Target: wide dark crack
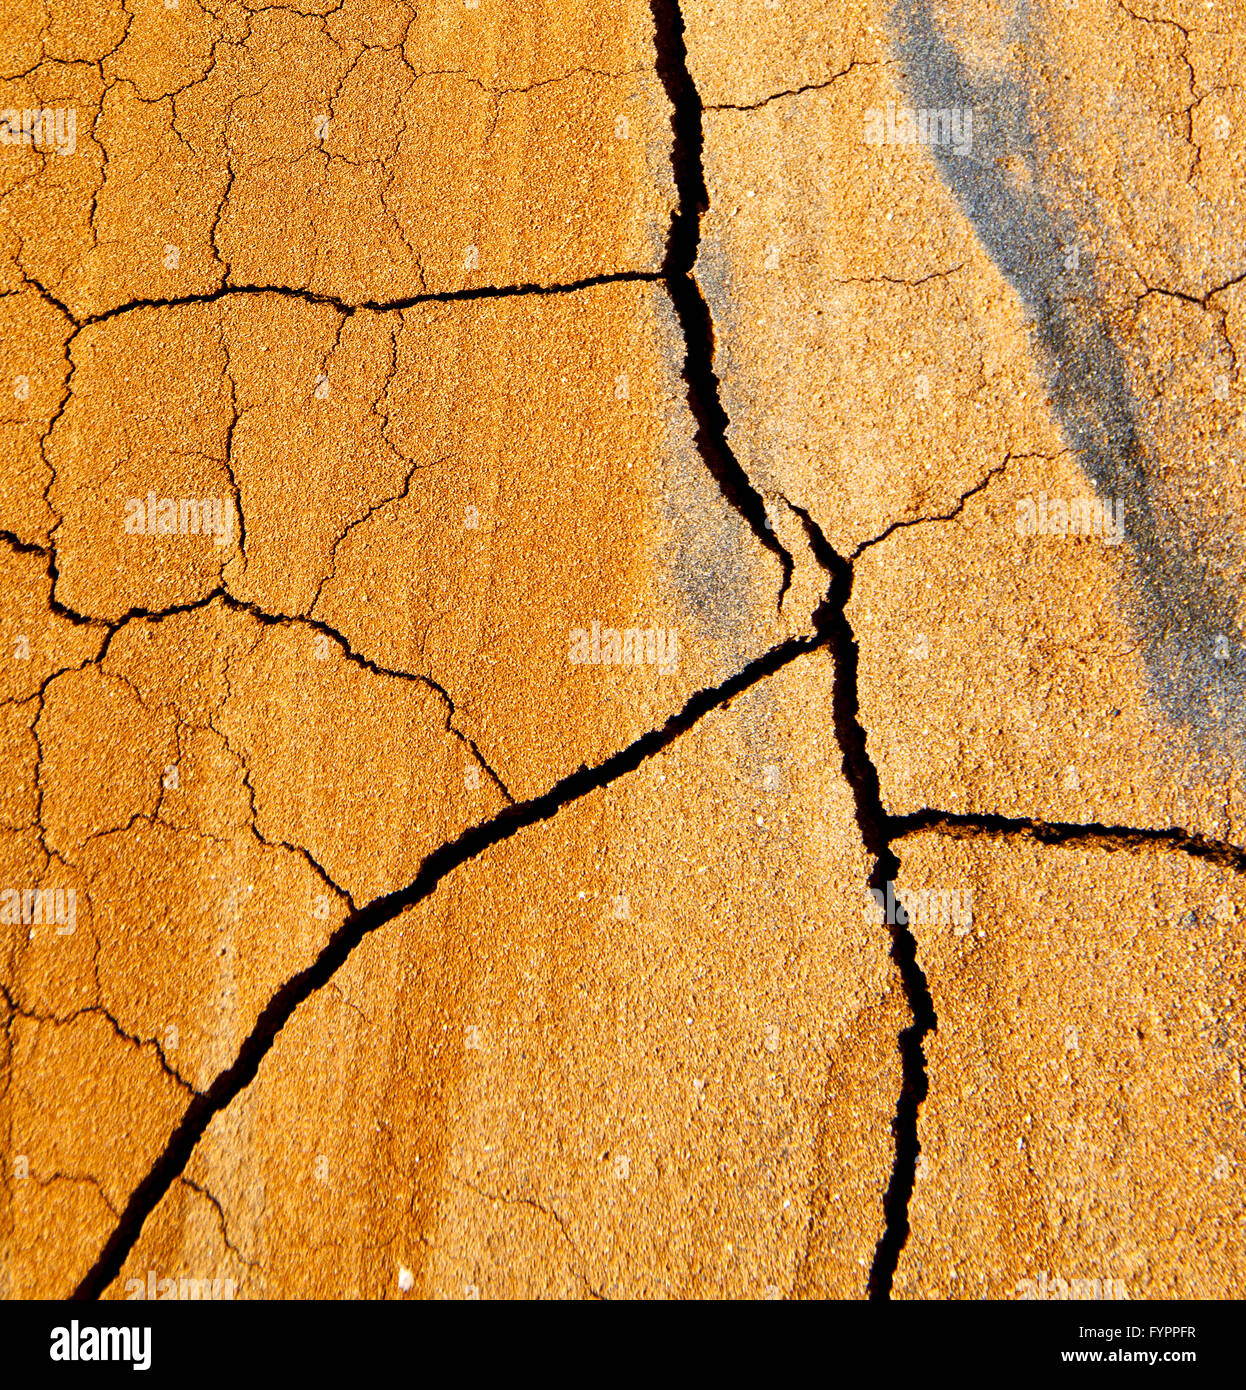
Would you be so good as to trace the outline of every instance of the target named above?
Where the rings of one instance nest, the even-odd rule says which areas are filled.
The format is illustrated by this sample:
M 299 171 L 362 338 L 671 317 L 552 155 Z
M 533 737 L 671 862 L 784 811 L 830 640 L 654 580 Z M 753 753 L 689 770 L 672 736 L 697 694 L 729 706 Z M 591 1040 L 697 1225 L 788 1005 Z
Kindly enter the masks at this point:
M 771 531 L 764 504 L 732 450 L 727 434 L 729 419 L 720 399 L 719 382 L 714 370 L 715 336 L 711 311 L 694 274 L 700 242 L 700 221 L 709 204 L 703 160 L 703 106 L 688 67 L 683 16 L 676 0 L 651 0 L 655 29 L 656 68 L 672 107 L 672 159 L 677 195 L 661 273 L 676 311 L 685 342 L 684 376 L 689 407 L 697 426 L 694 443 L 728 503 L 746 520 L 757 539 L 779 559 L 784 569 L 779 601 L 790 582 L 793 560 Z
M 843 773 L 853 793 L 856 820 L 864 845 L 875 861 L 866 888 L 884 891 L 898 876 L 900 862 L 891 844 L 896 830 L 883 804 L 878 771 L 868 753 L 866 731 L 861 722 L 858 689 L 859 647 L 846 614 L 855 575 L 851 561 L 836 552 L 808 510 L 783 499 L 802 520 L 815 559 L 831 576 L 831 586 L 814 619 L 835 654 L 832 721 L 843 756 Z M 889 1299 L 898 1259 L 910 1231 L 908 1212 L 919 1154 L 918 1115 L 928 1091 L 924 1038 L 938 1026 L 929 986 L 917 957 L 917 943 L 902 908 L 897 910 L 891 927 L 891 953 L 913 1019 L 897 1037 L 902 1069 L 901 1089 L 892 1123 L 894 1161 L 883 1203 L 883 1232 L 877 1244 L 867 1287 L 871 1299 Z
M 715 338 L 711 312 L 693 273 L 699 249 L 701 216 L 710 205 L 703 160 L 703 105 L 688 67 L 683 16 L 676 0 L 650 0 L 655 22 L 658 71 L 673 107 L 674 163 L 678 198 L 663 270 L 684 333 L 689 404 L 698 423 L 697 446 L 726 497 L 785 566 L 781 597 L 791 579 L 792 558 L 771 534 L 763 503 L 727 440 L 729 419 L 721 401 L 714 363 Z M 852 561 L 837 553 L 807 510 L 786 502 L 803 522 L 812 555 L 830 578 L 826 599 L 814 615 L 815 632 L 831 646 L 835 659 L 833 724 L 843 756 L 843 772 L 853 791 L 856 819 L 867 850 L 875 859 L 868 886 L 883 887 L 898 871 L 899 861 L 891 849 L 878 774 L 868 755 L 857 693 L 858 647 L 846 614 L 853 578 Z M 917 1112 L 928 1088 L 922 1039 L 935 1025 L 933 1003 L 916 955 L 916 942 L 906 924 L 893 927 L 892 952 L 914 1020 L 899 1038 L 904 1080 L 894 1122 L 895 1162 L 884 1204 L 885 1230 L 877 1248 L 869 1288 L 873 1297 L 887 1298 L 898 1256 L 908 1232 L 907 1208 L 915 1176 L 917 1153 Z
M 929 808 L 902 815 L 888 816 L 886 824 L 891 840 L 930 830 L 956 838 L 999 837 L 1024 839 L 1046 846 L 1090 847 L 1101 850 L 1135 852 L 1150 847 L 1181 854 L 1246 874 L 1246 848 L 1231 842 L 1211 839 L 1176 827 L 1157 828 L 1113 826 L 1098 822 L 1075 823 L 1046 821 L 1034 818 L 1015 818 L 989 813 L 955 813 Z
M 268 295 L 296 300 L 315 306 L 330 307 L 348 317 L 360 311 L 383 313 L 398 311 L 428 303 L 444 303 L 517 297 L 544 297 L 576 293 L 599 286 L 617 283 L 655 283 L 664 279 L 663 272 L 624 270 L 596 275 L 573 281 L 548 284 L 524 283 L 501 285 L 483 285 L 454 290 L 428 292 L 386 300 L 363 299 L 352 301 L 306 289 L 277 284 L 267 285 L 224 283 L 212 290 L 164 298 L 138 298 L 80 318 L 74 315 L 67 305 L 39 282 L 28 278 L 27 282 L 46 300 L 60 310 L 74 327 L 70 342 L 82 329 L 145 309 L 173 308 L 215 303 L 228 298 Z
M 930 808 L 899 817 L 886 812 L 860 715 L 857 640 L 846 615 L 852 589 L 854 558 L 836 553 L 808 509 L 787 502 L 804 526 L 811 553 L 829 577 L 826 597 L 814 616 L 814 634 L 781 643 L 720 684 L 698 692 L 663 724 L 590 769 L 584 765 L 538 797 L 512 805 L 427 855 L 411 883 L 349 913 L 313 962 L 286 981 L 267 1002 L 230 1066 L 191 1101 L 164 1149 L 129 1199 L 101 1255 L 75 1291 L 75 1298 L 98 1298 L 118 1276 L 152 1212 L 180 1179 L 190 1184 L 183 1171 L 209 1124 L 247 1088 L 282 1030 L 300 1006 L 331 981 L 364 938 L 428 897 L 459 866 L 638 769 L 712 712 L 813 650 L 828 647 L 835 659 L 832 718 L 863 844 L 874 860 L 867 886 L 884 892 L 901 868 L 894 842 L 924 829 L 951 835 L 1012 835 L 1047 844 L 1087 844 L 1111 850 L 1159 845 L 1246 872 L 1246 851 L 1179 831 L 1048 823 L 986 815 L 953 815 Z M 683 375 L 699 453 L 727 501 L 782 564 L 785 590 L 792 574 L 793 559 L 771 531 L 764 503 L 733 452 L 715 366 L 713 315 L 695 277 L 702 216 L 710 205 L 703 161 L 704 108 L 689 69 L 683 17 L 677 0 L 651 0 L 658 72 L 672 106 L 673 162 L 677 197 L 661 272 L 623 271 L 559 285 L 484 286 L 386 301 L 349 303 L 301 289 L 224 283 L 215 291 L 165 300 L 136 300 L 79 320 L 42 285 L 37 289 L 66 314 L 77 330 L 135 310 L 214 302 L 227 296 L 275 294 L 336 308 L 346 317 L 361 309 L 383 312 L 433 302 L 569 293 L 618 282 L 662 283 L 672 298 L 685 344 Z M 910 1228 L 909 1211 L 919 1152 L 918 1117 L 928 1089 L 924 1039 L 938 1026 L 933 1001 L 903 909 L 891 930 L 891 951 L 913 1019 L 898 1037 L 903 1079 L 892 1125 L 895 1158 L 883 1203 L 883 1227 L 869 1275 L 869 1297 L 887 1299 Z M 385 669 L 351 651 L 344 638 L 318 619 L 268 614 L 218 589 L 196 601 L 153 614 L 136 608 L 110 624 L 72 613 L 55 599 L 55 551 L 4 535 L 16 551 L 47 554 L 54 612 L 107 629 L 99 660 L 103 660 L 115 631 L 136 618 L 160 619 L 220 600 L 266 624 L 302 622 L 339 642 L 348 659 L 373 673 L 422 680 L 453 701 L 431 678 Z M 1007 458 L 960 500 L 952 517 L 1007 464 Z
M 496 817 L 467 831 L 426 856 L 413 882 L 347 915 L 312 964 L 290 978 L 268 1001 L 230 1066 L 219 1074 L 206 1091 L 194 1097 L 158 1159 L 131 1195 L 117 1225 L 96 1262 L 74 1292 L 75 1299 L 97 1299 L 118 1276 L 149 1215 L 179 1178 L 210 1122 L 250 1084 L 279 1033 L 301 1004 L 329 983 L 363 939 L 433 893 L 443 879 L 462 864 L 525 829 L 554 817 L 563 807 L 636 770 L 646 760 L 662 752 L 703 717 L 823 643 L 820 637 L 792 638 L 759 657 L 722 684 L 698 692 L 660 728 L 651 731 L 592 769 L 583 766 L 537 798 L 504 808 Z

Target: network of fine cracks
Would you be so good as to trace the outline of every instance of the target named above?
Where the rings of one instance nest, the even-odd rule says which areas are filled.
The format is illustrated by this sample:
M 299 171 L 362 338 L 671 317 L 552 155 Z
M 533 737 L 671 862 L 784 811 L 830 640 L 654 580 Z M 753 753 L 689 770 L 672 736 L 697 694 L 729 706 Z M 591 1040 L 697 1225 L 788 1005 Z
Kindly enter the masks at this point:
M 1237 846 L 1204 840 L 1181 831 L 1048 823 L 986 815 L 953 815 L 931 808 L 900 817 L 887 813 L 858 707 L 858 644 L 846 615 L 856 559 L 877 537 L 846 557 L 836 552 L 807 509 L 783 499 L 803 523 L 810 551 L 827 576 L 827 590 L 809 635 L 783 641 L 718 685 L 700 690 L 663 724 L 590 769 L 583 766 L 535 798 L 516 804 L 472 743 L 472 749 L 510 803 L 491 820 L 472 827 L 427 855 L 411 883 L 350 911 L 314 961 L 285 982 L 267 1002 L 234 1059 L 205 1090 L 193 1095 L 175 1131 L 143 1181 L 133 1190 L 102 1252 L 75 1292 L 78 1298 L 99 1297 L 119 1274 L 149 1215 L 175 1184 L 183 1181 L 213 1202 L 224 1232 L 225 1215 L 216 1199 L 185 1177 L 186 1164 L 210 1122 L 248 1087 L 281 1031 L 301 1004 L 328 985 L 363 939 L 433 893 L 448 873 L 510 837 L 559 814 L 564 807 L 633 772 L 711 714 L 780 670 L 824 647 L 835 657 L 833 723 L 863 842 L 874 863 L 868 886 L 882 888 L 899 873 L 896 843 L 917 832 L 1014 836 L 1049 843 L 1077 842 L 1119 852 L 1153 844 L 1246 872 L 1246 853 Z M 713 320 L 694 276 L 702 215 L 709 204 L 702 159 L 702 105 L 688 68 L 682 15 L 676 0 L 652 0 L 658 71 L 672 105 L 673 151 L 678 198 L 661 273 L 622 272 L 564 285 L 484 287 L 383 303 L 347 304 L 284 287 L 232 286 L 175 300 L 136 301 L 79 321 L 42 286 L 33 286 L 67 315 L 75 334 L 88 324 L 139 308 L 210 302 L 226 295 L 278 294 L 333 306 L 347 316 L 359 309 L 389 310 L 431 301 L 567 293 L 618 280 L 665 283 L 677 310 L 685 343 L 684 375 L 701 458 L 728 501 L 783 566 L 785 590 L 794 561 L 767 526 L 765 504 L 732 451 L 715 373 Z M 883 1228 L 868 1280 L 871 1297 L 887 1298 L 909 1229 L 909 1208 L 918 1158 L 918 1117 L 928 1089 L 924 1039 L 938 1024 L 912 932 L 902 923 L 892 928 L 892 952 L 913 1020 L 898 1038 L 904 1079 L 893 1122 L 894 1162 L 883 1204 Z M 421 681 L 439 692 L 448 705 L 447 730 L 453 731 L 454 704 L 448 693 L 427 676 L 382 668 L 353 651 L 342 635 L 317 618 L 272 614 L 234 597 L 222 586 L 194 602 L 157 612 L 135 609 L 110 624 L 68 610 L 55 599 L 55 550 L 4 537 L 15 550 L 45 554 L 53 584 L 52 608 L 66 618 L 104 630 L 97 661 L 102 661 L 116 632 L 135 619 L 156 621 L 218 601 L 265 624 L 305 624 L 338 642 L 347 659 L 376 674 Z M 948 521 L 1009 462 L 1006 457 L 945 516 L 898 524 Z M 558 1214 L 538 1207 L 564 1230 Z M 577 1249 L 590 1290 L 589 1267 Z

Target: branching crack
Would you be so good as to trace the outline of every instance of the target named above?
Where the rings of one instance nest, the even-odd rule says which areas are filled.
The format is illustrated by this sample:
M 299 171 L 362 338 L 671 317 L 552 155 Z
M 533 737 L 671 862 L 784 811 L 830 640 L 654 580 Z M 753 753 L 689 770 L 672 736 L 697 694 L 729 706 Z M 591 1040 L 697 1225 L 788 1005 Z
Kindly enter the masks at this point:
M 699 424 L 697 445 L 723 491 L 765 545 L 780 556 L 785 568 L 781 596 L 791 579 L 793 560 L 768 531 L 764 504 L 731 449 L 727 436 L 729 420 L 719 398 L 719 382 L 714 371 L 714 330 L 711 312 L 692 274 L 699 246 L 699 221 L 710 203 L 703 165 L 703 106 L 688 67 L 682 15 L 677 0 L 651 0 L 655 23 L 659 73 L 674 108 L 674 159 L 679 202 L 672 224 L 664 272 L 688 345 L 685 369 L 690 404 Z M 858 647 L 846 614 L 853 578 L 852 560 L 838 554 L 807 510 L 784 498 L 784 502 L 802 520 L 813 556 L 829 578 L 827 596 L 814 615 L 816 641 L 828 643 L 835 656 L 833 719 L 862 839 L 875 861 L 868 886 L 881 887 L 895 876 L 899 863 L 890 846 L 878 775 L 866 751 L 866 734 L 860 722 L 857 687 Z M 937 1023 L 928 987 L 916 958 L 916 942 L 906 925 L 893 927 L 892 952 L 914 1020 L 899 1038 L 904 1080 L 894 1122 L 895 1164 L 883 1205 L 885 1230 L 877 1248 L 869 1286 L 872 1297 L 886 1298 L 908 1229 L 908 1206 L 917 1167 L 917 1111 L 927 1091 L 923 1038 Z M 924 278 L 954 275 L 958 266 Z
M 162 1153 L 130 1196 L 115 1231 L 73 1295 L 79 1299 L 98 1298 L 119 1273 L 142 1230 L 144 1222 L 181 1175 L 195 1147 L 215 1115 L 227 1108 L 254 1078 L 265 1055 L 298 1007 L 330 981 L 363 939 L 433 893 L 442 880 L 462 864 L 525 829 L 555 816 L 563 807 L 634 771 L 646 760 L 660 753 L 711 711 L 728 705 L 734 698 L 823 643 L 821 636 L 792 638 L 760 656 L 720 685 L 699 691 L 661 727 L 650 731 L 594 768 L 583 766 L 537 798 L 505 807 L 495 818 L 471 828 L 427 855 L 411 884 L 377 899 L 344 919 L 315 960 L 288 980 L 268 1001 L 230 1066 L 217 1075 L 209 1088 L 191 1101 Z
M 874 863 L 866 884 L 878 890 L 895 881 L 900 865 L 894 842 L 924 830 L 953 836 L 1010 835 L 1046 844 L 1087 844 L 1112 851 L 1159 845 L 1246 873 L 1246 850 L 1181 831 L 1064 824 L 926 809 L 900 816 L 888 814 L 860 715 L 857 640 L 847 616 L 857 557 L 897 529 L 929 520 L 950 520 L 1009 463 L 1010 454 L 963 496 L 946 516 L 898 522 L 845 557 L 835 550 L 807 508 L 783 498 L 804 527 L 811 553 L 828 577 L 826 597 L 814 615 L 814 635 L 789 639 L 760 656 L 719 685 L 698 691 L 668 720 L 592 768 L 583 765 L 537 797 L 517 804 L 470 740 L 465 740 L 510 802 L 500 813 L 428 853 L 411 883 L 349 912 L 313 961 L 286 981 L 267 1001 L 233 1060 L 203 1092 L 194 1093 L 161 1154 L 129 1197 L 99 1258 L 75 1291 L 75 1298 L 98 1298 L 117 1277 L 156 1207 L 179 1181 L 214 1204 L 230 1249 L 223 1210 L 215 1198 L 183 1173 L 211 1121 L 250 1085 L 276 1039 L 301 1005 L 327 986 L 366 937 L 430 896 L 460 866 L 630 773 L 671 745 L 704 717 L 817 648 L 829 648 L 835 660 L 832 718 L 862 840 Z M 783 567 L 782 595 L 792 575 L 793 559 L 770 530 L 764 503 L 733 451 L 715 368 L 715 335 L 712 314 L 695 276 L 702 216 L 710 206 L 703 153 L 705 110 L 753 110 L 775 100 L 829 85 L 858 66 L 856 59 L 828 81 L 774 94 L 746 107 L 704 107 L 689 69 L 679 0 L 652 0 L 657 71 L 672 106 L 672 155 L 677 196 L 661 271 L 619 271 L 564 284 L 482 286 L 358 304 L 286 286 L 230 285 L 227 278 L 215 291 L 161 300 L 137 300 L 79 319 L 44 286 L 30 282 L 74 324 L 74 331 L 136 310 L 215 302 L 229 295 L 278 295 L 335 308 L 346 318 L 360 310 L 386 312 L 421 305 L 513 296 L 566 294 L 612 283 L 661 283 L 670 293 L 684 338 L 683 374 L 699 452 L 726 499 Z M 916 939 L 901 911 L 891 931 L 891 951 L 913 1020 L 898 1036 L 903 1080 L 892 1124 L 894 1162 L 882 1204 L 883 1226 L 869 1276 L 869 1297 L 887 1300 L 909 1231 L 909 1211 L 919 1151 L 918 1117 L 928 1089 L 924 1040 L 937 1026 L 933 998 L 918 958 Z M 349 659 L 370 672 L 421 681 L 446 699 L 450 730 L 455 707 L 448 693 L 427 676 L 386 670 L 351 650 L 343 636 L 318 619 L 269 614 L 219 588 L 196 601 L 155 613 L 135 609 L 111 623 L 73 613 L 57 601 L 55 551 L 0 533 L 15 551 L 47 555 L 54 612 L 107 631 L 97 661 L 102 661 L 116 632 L 134 618 L 162 619 L 218 600 L 267 624 L 303 623 L 335 639 Z M 479 1194 L 488 1199 L 527 1205 L 554 1220 L 587 1271 L 560 1215 L 532 1198 Z M 910 281 L 884 276 L 841 282 L 916 285 L 958 273 L 959 265 Z M 1170 294 L 1202 305 L 1245 277 L 1239 276 L 1197 300 L 1180 292 L 1148 288 L 1147 293 Z M 70 368 L 63 399 L 43 438 L 45 445 L 71 394 L 72 356 L 66 347 Z M 247 773 L 254 821 L 256 799 Z M 327 884 L 329 876 L 308 856 Z
M 847 616 L 854 575 L 852 561 L 837 554 L 808 510 L 784 498 L 786 505 L 802 519 L 814 556 L 832 578 L 827 597 L 814 618 L 820 632 L 825 634 L 834 654 L 833 721 L 843 758 L 842 769 L 853 794 L 856 819 L 866 850 L 875 860 L 866 887 L 882 890 L 896 878 L 900 862 L 892 847 L 893 830 L 882 801 L 879 775 L 867 751 L 866 731 L 860 721 L 858 685 L 859 647 Z M 867 1286 L 871 1299 L 888 1299 L 898 1259 L 909 1232 L 908 1206 L 914 1184 L 919 1147 L 917 1132 L 918 1113 L 928 1091 L 924 1039 L 938 1025 L 928 984 L 917 958 L 916 940 L 900 912 L 891 929 L 891 952 L 913 1020 L 897 1039 L 902 1063 L 901 1091 L 892 1125 L 895 1153 L 891 1177 L 883 1201 L 884 1229 L 877 1246 Z

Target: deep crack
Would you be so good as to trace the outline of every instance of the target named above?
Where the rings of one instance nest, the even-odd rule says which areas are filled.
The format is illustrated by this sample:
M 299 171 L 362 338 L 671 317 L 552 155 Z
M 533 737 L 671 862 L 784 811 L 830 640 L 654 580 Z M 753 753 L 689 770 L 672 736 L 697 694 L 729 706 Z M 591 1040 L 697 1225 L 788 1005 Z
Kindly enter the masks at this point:
M 919 811 L 887 818 L 888 835 L 893 839 L 930 830 L 954 837 L 1000 836 L 1028 839 L 1047 846 L 1085 845 L 1106 851 L 1134 851 L 1144 846 L 1157 846 L 1246 874 L 1246 848 L 1228 841 L 1213 840 L 1177 827 L 1158 828 L 1111 826 L 1097 822 L 1076 823 L 1043 821 L 1035 818 L 1013 818 L 985 812 L 957 813 L 926 807 Z
M 140 298 L 79 318 L 59 299 L 37 281 L 27 280 L 48 301 L 60 309 L 74 326 L 69 342 L 83 329 L 143 309 L 176 308 L 190 305 L 215 303 L 233 296 L 273 295 L 332 308 L 349 318 L 358 312 L 388 313 L 431 303 L 445 303 L 524 296 L 541 297 L 575 293 L 598 286 L 617 283 L 653 283 L 665 278 L 660 271 L 623 270 L 586 277 L 580 280 L 544 285 L 529 283 L 506 285 L 483 285 L 454 290 L 429 292 L 387 300 L 346 301 L 332 295 L 285 285 L 223 284 L 212 290 L 165 298 Z
M 656 68 L 672 107 L 672 160 L 677 194 L 661 274 L 673 302 L 685 343 L 684 378 L 688 404 L 697 426 L 694 444 L 729 504 L 744 518 L 759 541 L 779 559 L 784 569 L 779 601 L 789 585 L 794 561 L 770 530 L 764 503 L 736 458 L 727 437 L 729 419 L 720 399 L 718 379 L 714 371 L 715 336 L 711 311 L 693 273 L 699 249 L 701 217 L 710 205 L 703 163 L 703 105 L 688 67 L 682 12 L 676 0 L 650 0 L 655 29 Z
M 678 203 L 672 222 L 663 272 L 685 336 L 688 401 L 698 425 L 696 445 L 726 498 L 749 523 L 757 538 L 780 558 L 784 568 L 780 604 L 791 580 L 793 560 L 772 534 L 763 502 L 732 450 L 727 435 L 729 423 L 713 367 L 715 341 L 712 314 L 693 273 L 699 248 L 701 216 L 710 206 L 703 160 L 703 105 L 688 66 L 683 17 L 677 0 L 652 0 L 658 72 L 673 108 L 674 163 Z M 881 887 L 894 878 L 900 863 L 891 849 L 878 774 L 869 757 L 857 693 L 858 647 L 846 614 L 853 578 L 852 563 L 835 551 L 808 511 L 784 499 L 802 520 L 814 558 L 830 578 L 827 596 L 813 617 L 818 639 L 829 643 L 835 658 L 833 713 L 836 736 L 843 755 L 843 772 L 853 791 L 856 819 L 867 850 L 876 860 L 867 886 Z M 932 1000 L 916 956 L 916 942 L 906 923 L 893 927 L 892 953 L 913 1015 L 913 1023 L 899 1035 L 904 1080 L 894 1120 L 895 1163 L 884 1203 L 884 1231 L 877 1247 L 869 1284 L 871 1297 L 887 1299 L 900 1251 L 908 1234 L 908 1204 L 914 1182 L 918 1148 L 916 1115 L 927 1090 L 923 1037 L 937 1025 Z
M 74 1297 L 98 1297 L 119 1274 L 149 1215 L 179 1179 L 214 1203 L 224 1231 L 224 1213 L 215 1197 L 186 1178 L 183 1170 L 210 1122 L 249 1086 L 275 1039 L 300 1005 L 328 984 L 364 938 L 431 894 L 460 865 L 631 772 L 691 729 L 699 720 L 810 651 L 825 646 L 834 654 L 833 723 L 862 841 L 874 861 L 866 886 L 881 890 L 894 883 L 901 865 L 893 841 L 926 829 L 949 835 L 1012 835 L 1048 844 L 1088 844 L 1111 851 L 1157 844 L 1246 873 L 1246 850 L 1181 831 L 1065 824 L 927 809 L 896 817 L 886 812 L 860 715 L 857 640 L 847 617 L 857 555 L 899 527 L 936 518 L 899 522 L 846 558 L 835 551 L 808 510 L 783 499 L 803 523 L 813 557 L 829 576 L 827 595 L 814 616 L 814 636 L 790 639 L 757 658 L 722 684 L 698 692 L 669 720 L 591 769 L 583 766 L 534 799 L 513 805 L 426 855 L 413 882 L 349 913 L 314 961 L 283 984 L 265 1005 L 235 1058 L 206 1091 L 195 1095 L 159 1158 L 131 1195 L 106 1246 Z M 780 598 L 790 582 L 794 560 L 772 533 L 764 504 L 732 449 L 715 366 L 713 315 L 695 277 L 702 216 L 710 205 L 703 158 L 705 109 L 688 66 L 684 21 L 678 0 L 652 0 L 657 71 L 672 106 L 672 157 L 677 197 L 661 272 L 621 271 L 560 285 L 484 286 L 390 301 L 349 303 L 298 288 L 230 284 L 228 267 L 218 290 L 167 300 L 137 300 L 78 320 L 43 286 L 35 286 L 75 324 L 65 350 L 70 366 L 63 399 L 42 440 L 45 445 L 72 392 L 72 340 L 83 327 L 138 309 L 213 302 L 231 295 L 276 294 L 337 308 L 345 318 L 359 310 L 391 311 L 426 303 L 512 296 L 560 294 L 616 282 L 663 282 L 671 296 L 684 338 L 683 375 L 699 453 L 727 501 L 784 568 Z M 917 943 L 901 907 L 890 947 L 913 1018 L 898 1037 L 903 1079 L 893 1121 L 894 1161 L 883 1203 L 884 1229 L 876 1247 L 867 1288 L 872 1299 L 888 1299 L 907 1234 L 919 1148 L 917 1118 L 928 1091 L 924 1038 L 938 1026 L 931 994 L 917 955 Z M 385 669 L 355 653 L 333 629 L 314 618 L 274 616 L 230 596 L 223 586 L 198 600 L 154 614 L 134 608 L 113 623 L 84 618 L 57 601 L 55 547 L 32 545 L 9 533 L 0 533 L 17 552 L 47 555 L 52 611 L 107 630 L 97 661 L 102 661 L 117 630 L 135 618 L 158 619 L 201 607 L 217 599 L 268 624 L 305 623 L 341 642 L 347 658 L 370 672 L 423 681 L 446 697 L 453 718 L 453 701 L 431 678 Z M 1008 457 L 959 500 L 948 520 L 1008 464 Z M 527 1198 L 502 1198 L 526 1203 L 562 1224 L 561 1217 Z M 226 465 L 242 510 L 226 444 Z M 235 397 L 230 434 L 239 419 Z
M 566 805 L 610 784 L 661 752 L 706 715 L 823 643 L 821 636 L 790 639 L 760 656 L 720 685 L 696 692 L 661 728 L 653 729 L 591 770 L 583 766 L 537 798 L 505 808 L 493 819 L 470 829 L 426 856 L 413 882 L 346 916 L 315 961 L 287 980 L 265 1005 L 231 1065 L 219 1074 L 209 1088 L 191 1101 L 170 1140 L 147 1174 L 131 1194 L 115 1230 L 72 1296 L 77 1299 L 99 1298 L 120 1273 L 148 1217 L 180 1176 L 212 1119 L 231 1104 L 253 1080 L 265 1055 L 299 1006 L 329 982 L 364 938 L 431 894 L 452 870 L 524 829 L 553 817 Z
M 864 845 L 875 861 L 866 886 L 872 890 L 882 890 L 895 881 L 900 862 L 891 845 L 896 830 L 882 803 L 879 774 L 868 753 L 866 732 L 860 720 L 858 685 L 859 647 L 846 614 L 855 575 L 850 561 L 837 553 L 809 512 L 785 498 L 786 505 L 802 519 L 814 557 L 832 577 L 827 596 L 814 618 L 820 632 L 825 634 L 834 655 L 833 716 L 836 737 L 843 755 L 843 773 L 853 793 L 855 815 Z M 870 1299 L 888 1300 L 899 1257 L 909 1233 L 908 1207 L 915 1179 L 919 1148 L 917 1125 L 919 1110 L 928 1092 L 924 1039 L 938 1024 L 927 980 L 917 958 L 917 944 L 902 908 L 891 926 L 891 952 L 913 1020 L 898 1036 L 903 1081 L 891 1127 L 895 1146 L 892 1172 L 883 1201 L 884 1230 L 877 1244 L 867 1287 Z

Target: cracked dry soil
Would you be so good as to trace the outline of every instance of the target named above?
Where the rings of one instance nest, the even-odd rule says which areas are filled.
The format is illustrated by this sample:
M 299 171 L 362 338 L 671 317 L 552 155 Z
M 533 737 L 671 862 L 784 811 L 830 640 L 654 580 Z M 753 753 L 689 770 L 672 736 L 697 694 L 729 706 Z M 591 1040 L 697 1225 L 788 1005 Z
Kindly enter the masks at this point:
M 1241 1297 L 1245 1291 L 1242 986 L 1246 952 L 1246 572 L 1242 338 L 1246 313 L 1246 12 L 1239 0 L 1144 6 L 761 0 L 294 0 L 288 4 L 52 0 L 0 16 L 0 615 L 0 1067 L 0 1290 L 8 1297 L 129 1297 L 150 1279 L 227 1281 L 238 1297 L 1025 1297 L 1061 1279 L 1080 1297 Z

